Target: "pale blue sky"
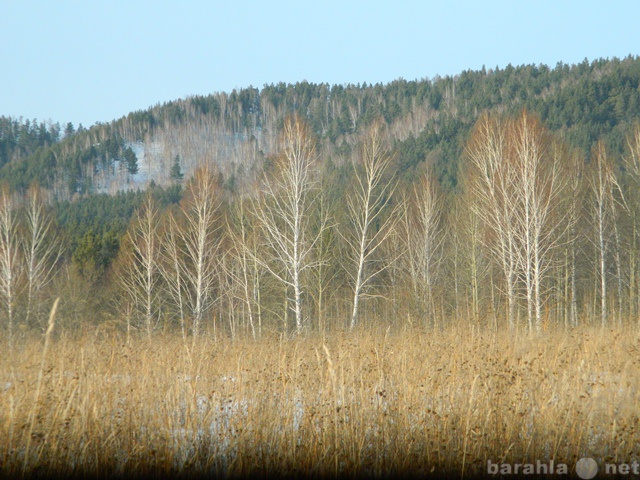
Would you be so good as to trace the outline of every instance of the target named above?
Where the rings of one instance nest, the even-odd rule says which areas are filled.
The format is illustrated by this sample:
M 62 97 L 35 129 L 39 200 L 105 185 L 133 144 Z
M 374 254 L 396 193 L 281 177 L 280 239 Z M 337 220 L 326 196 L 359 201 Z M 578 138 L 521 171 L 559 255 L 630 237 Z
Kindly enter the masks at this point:
M 409 80 L 457 74 L 466 69 L 540 63 L 554 67 L 558 61 L 570 64 L 580 61 L 640 54 L 640 1 L 543 0 L 531 1 L 353 1 L 345 0 L 253 1 L 245 0 L 223 1 L 108 1 L 0 0 L 0 115 L 90 125 L 111 120 L 155 104 L 195 94 L 205 94 L 270 83 L 302 81 L 337 83 L 386 83 L 401 77 Z

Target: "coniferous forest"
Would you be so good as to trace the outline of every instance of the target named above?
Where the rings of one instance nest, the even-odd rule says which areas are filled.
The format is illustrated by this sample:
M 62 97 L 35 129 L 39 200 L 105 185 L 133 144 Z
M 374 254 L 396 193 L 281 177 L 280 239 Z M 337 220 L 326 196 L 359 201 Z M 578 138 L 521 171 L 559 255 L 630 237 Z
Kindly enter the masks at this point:
M 466 71 L 454 76 L 371 85 L 279 84 L 175 100 L 92 127 L 0 116 L 0 342 L 6 354 L 0 364 L 0 473 L 23 474 L 245 475 L 379 476 L 394 473 L 491 475 L 488 464 L 563 465 L 575 476 L 577 459 L 591 457 L 600 464 L 638 461 L 640 375 L 640 57 L 549 66 L 534 65 Z

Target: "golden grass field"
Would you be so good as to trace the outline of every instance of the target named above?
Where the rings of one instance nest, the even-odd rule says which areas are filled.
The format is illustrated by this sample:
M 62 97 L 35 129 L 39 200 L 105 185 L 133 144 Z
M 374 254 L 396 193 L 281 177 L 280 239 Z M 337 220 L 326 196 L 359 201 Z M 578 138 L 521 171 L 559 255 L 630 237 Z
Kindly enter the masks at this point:
M 574 477 L 576 460 L 590 456 L 599 463 L 640 461 L 640 336 L 637 329 L 587 327 L 538 333 L 478 331 L 470 326 L 460 325 L 433 330 L 412 328 L 391 330 L 362 329 L 320 337 L 312 333 L 292 338 L 274 335 L 259 340 L 204 336 L 193 344 L 172 333 L 128 340 L 120 334 L 98 330 L 75 337 L 53 333 L 47 342 L 41 337 L 20 340 L 11 355 L 2 343 L 0 361 L 0 475 L 7 476 L 123 477 L 220 475 L 268 477 L 434 475 L 451 474 L 460 477 L 488 476 L 487 463 L 565 462 Z

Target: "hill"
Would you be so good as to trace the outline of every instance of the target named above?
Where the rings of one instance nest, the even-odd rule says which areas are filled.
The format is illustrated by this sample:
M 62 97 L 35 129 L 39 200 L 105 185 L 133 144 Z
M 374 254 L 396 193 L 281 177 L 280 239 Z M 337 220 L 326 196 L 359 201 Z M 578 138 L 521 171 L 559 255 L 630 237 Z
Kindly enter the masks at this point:
M 421 162 L 433 164 L 439 180 L 445 188 L 455 187 L 457 180 L 457 161 L 470 128 L 483 111 L 512 113 L 524 108 L 537 114 L 548 128 L 563 135 L 569 143 L 588 154 L 596 140 L 603 139 L 615 154 L 621 152 L 630 124 L 640 116 L 640 58 L 630 56 L 624 59 L 604 59 L 572 65 L 560 63 L 553 68 L 543 65 L 527 65 L 463 72 L 458 75 L 411 81 L 400 79 L 388 84 L 336 85 L 306 83 L 266 85 L 261 89 L 252 87 L 167 102 L 142 111 L 133 112 L 110 124 L 97 124 L 88 129 L 67 124 L 64 128 L 42 122 L 0 117 L 0 181 L 7 181 L 15 190 L 24 190 L 34 181 L 55 192 L 57 198 L 68 199 L 76 195 L 143 188 L 151 182 L 162 185 L 172 184 L 171 171 L 190 175 L 198 165 L 211 162 L 218 166 L 228 188 L 235 188 L 252 179 L 256 167 L 275 151 L 279 130 L 285 117 L 295 112 L 305 117 L 320 140 L 323 158 L 338 165 L 348 157 L 359 133 L 378 117 L 383 118 L 392 133 L 398 171 L 408 179 Z

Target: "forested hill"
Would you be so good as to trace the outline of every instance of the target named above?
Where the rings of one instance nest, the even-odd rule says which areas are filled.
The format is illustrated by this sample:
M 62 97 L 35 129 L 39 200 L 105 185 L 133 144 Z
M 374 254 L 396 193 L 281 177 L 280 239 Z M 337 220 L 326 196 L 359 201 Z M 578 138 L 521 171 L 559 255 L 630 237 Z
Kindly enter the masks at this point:
M 431 163 L 442 185 L 448 189 L 456 185 L 457 163 L 469 131 L 481 112 L 488 110 L 509 113 L 525 108 L 537 114 L 550 130 L 562 132 L 568 142 L 587 154 L 597 140 L 603 139 L 614 154 L 621 152 L 631 124 L 640 117 L 640 56 L 621 59 L 586 61 L 576 65 L 559 64 L 554 67 L 530 65 L 462 72 L 458 75 L 413 81 L 397 80 L 388 84 L 335 85 L 307 83 L 266 85 L 261 89 L 251 87 L 207 96 L 196 96 L 157 105 L 147 110 L 134 112 L 114 122 L 85 128 L 12 118 L 0 117 L 0 181 L 7 181 L 15 190 L 24 190 L 34 181 L 53 191 L 60 200 L 82 194 L 143 188 L 151 182 L 167 186 L 182 175 L 188 175 L 200 164 L 210 162 L 217 164 L 227 188 L 234 189 L 251 180 L 267 156 L 276 150 L 279 128 L 287 115 L 295 111 L 305 117 L 320 140 L 322 158 L 337 165 L 347 158 L 358 134 L 377 117 L 385 118 L 394 141 L 396 171 L 408 179 L 421 162 Z

